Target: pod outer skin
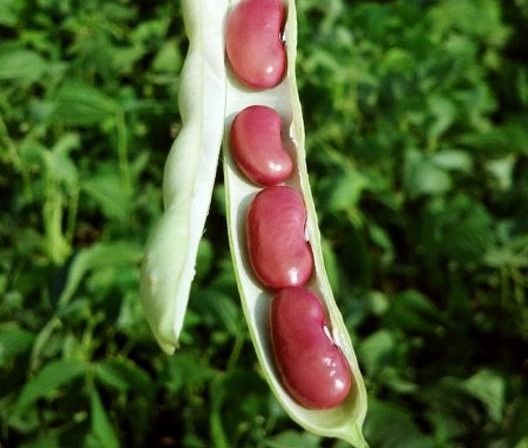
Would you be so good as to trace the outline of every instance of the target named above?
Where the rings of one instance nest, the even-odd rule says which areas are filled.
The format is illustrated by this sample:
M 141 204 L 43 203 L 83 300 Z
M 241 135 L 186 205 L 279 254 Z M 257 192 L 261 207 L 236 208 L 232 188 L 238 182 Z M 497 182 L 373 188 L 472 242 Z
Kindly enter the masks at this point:
M 249 180 L 261 186 L 270 186 L 278 184 L 289 178 L 292 172 L 293 166 L 292 158 L 282 144 L 281 131 L 281 117 L 274 109 L 264 106 L 256 105 L 245 108 L 235 118 L 231 126 L 230 139 L 231 148 L 236 164 Z
M 267 89 L 278 85 L 283 78 L 286 68 L 286 51 L 280 36 L 284 22 L 285 8 L 280 0 L 242 0 L 233 10 L 228 17 L 226 29 L 226 51 L 232 69 L 239 81 L 253 89 Z
M 304 285 L 309 279 L 313 270 L 313 257 L 310 246 L 305 237 L 306 209 L 302 198 L 299 192 L 293 188 L 286 186 L 275 186 L 265 188 L 256 195 L 249 208 L 246 221 L 246 241 L 250 263 L 258 280 L 268 288 L 273 289 Z
M 298 403 L 310 409 L 326 409 L 338 406 L 346 399 L 350 391 L 352 382 L 350 366 L 338 346 L 334 344 L 325 330 L 326 320 L 324 308 L 318 298 L 306 288 L 297 287 L 280 290 L 272 300 L 270 308 L 270 324 L 272 344 L 277 368 L 285 387 Z

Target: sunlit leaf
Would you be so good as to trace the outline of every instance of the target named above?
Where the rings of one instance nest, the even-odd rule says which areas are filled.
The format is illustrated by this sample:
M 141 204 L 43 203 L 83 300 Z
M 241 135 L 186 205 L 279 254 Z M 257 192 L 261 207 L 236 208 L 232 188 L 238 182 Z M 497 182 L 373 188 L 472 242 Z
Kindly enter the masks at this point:
M 472 171 L 473 165 L 473 161 L 470 155 L 462 151 L 456 150 L 445 150 L 437 152 L 433 155 L 432 160 L 435 165 L 444 169 L 449 170 L 458 171 L 468 173 Z
M 502 419 L 505 403 L 506 384 L 504 378 L 498 373 L 487 370 L 481 370 L 466 381 L 464 385 L 465 389 L 472 395 L 480 400 L 486 407 L 490 416 L 494 421 L 498 422 Z
M 46 70 L 46 62 L 43 57 L 36 52 L 13 45 L 4 44 L 0 46 L 0 81 L 7 80 L 12 80 L 35 81 L 42 77 Z
M 448 173 L 434 163 L 431 158 L 414 150 L 409 150 L 407 153 L 405 169 L 405 185 L 411 196 L 415 197 L 423 195 L 439 194 L 448 191 L 452 186 L 452 182 Z

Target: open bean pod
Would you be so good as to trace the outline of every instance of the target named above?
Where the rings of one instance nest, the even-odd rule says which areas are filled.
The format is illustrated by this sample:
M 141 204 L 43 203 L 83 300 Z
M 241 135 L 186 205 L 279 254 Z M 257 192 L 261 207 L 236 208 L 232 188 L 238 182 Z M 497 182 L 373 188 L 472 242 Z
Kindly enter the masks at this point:
M 305 157 L 305 136 L 301 106 L 298 94 L 295 71 L 297 47 L 297 22 L 295 0 L 290 0 L 285 4 L 287 13 L 283 34 L 285 42 L 287 59 L 287 72 L 281 83 L 272 89 L 257 91 L 245 89 L 233 73 L 229 72 L 227 78 L 225 130 L 224 135 L 224 175 L 228 208 L 227 217 L 232 256 L 243 307 L 257 355 L 270 385 L 278 399 L 292 418 L 308 430 L 320 435 L 342 438 L 358 448 L 367 446 L 361 431 L 367 408 L 367 397 L 362 377 L 349 335 L 333 296 L 324 265 L 316 212 L 310 188 Z M 284 127 L 283 134 L 295 161 L 292 175 L 286 183 L 300 191 L 305 202 L 307 214 L 306 233 L 312 249 L 314 261 L 314 273 L 307 286 L 320 298 L 327 312 L 332 339 L 342 350 L 351 368 L 353 385 L 349 396 L 340 406 L 324 410 L 311 410 L 299 405 L 290 395 L 281 382 L 274 361 L 270 339 L 268 321 L 269 307 L 274 293 L 268 290 L 255 278 L 248 258 L 245 240 L 245 219 L 249 205 L 260 188 L 247 180 L 237 167 L 230 151 L 229 130 L 233 119 L 241 110 L 254 105 L 270 106 L 281 115 Z M 237 6 L 238 1 L 230 1 L 231 9 Z
M 230 247 L 243 308 L 252 340 L 264 375 L 275 395 L 291 417 L 304 428 L 318 435 L 340 438 L 359 448 L 367 447 L 361 430 L 366 413 L 367 401 L 365 387 L 349 335 L 333 296 L 324 265 L 316 214 L 310 188 L 305 160 L 303 118 L 296 84 L 295 69 L 297 38 L 297 24 L 295 0 L 283 0 L 286 13 L 282 35 L 286 51 L 286 72 L 272 82 L 274 87 L 264 86 L 268 81 L 251 84 L 251 78 L 240 79 L 245 67 L 232 67 L 225 57 L 225 27 L 228 17 L 241 0 L 182 0 L 190 44 L 180 87 L 180 104 L 183 122 L 183 128 L 170 153 L 165 172 L 164 188 L 165 212 L 161 224 L 155 229 L 148 245 L 142 272 L 142 296 L 149 322 L 164 351 L 171 352 L 177 345 L 194 270 L 197 249 L 209 206 L 220 143 L 223 135 L 223 162 Z M 239 112 L 254 104 L 275 109 L 282 119 L 284 147 L 292 157 L 293 169 L 285 184 L 299 192 L 306 207 L 306 236 L 313 256 L 313 273 L 305 287 L 317 296 L 323 307 L 331 341 L 343 353 L 351 373 L 350 391 L 344 400 L 329 409 L 310 409 L 299 404 L 286 389 L 274 359 L 269 323 L 270 305 L 275 292 L 263 285 L 256 277 L 249 258 L 246 241 L 246 218 L 250 204 L 261 188 L 246 177 L 234 161 L 231 150 L 230 133 L 232 122 Z M 275 66 L 282 67 L 280 60 Z

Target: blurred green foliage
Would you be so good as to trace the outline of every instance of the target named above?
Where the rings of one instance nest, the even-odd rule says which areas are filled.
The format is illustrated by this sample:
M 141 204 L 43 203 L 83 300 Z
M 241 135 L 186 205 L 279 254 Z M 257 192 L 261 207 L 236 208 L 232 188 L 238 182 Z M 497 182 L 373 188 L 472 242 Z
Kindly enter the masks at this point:
M 161 212 L 161 182 L 164 159 L 180 125 L 176 101 L 179 76 L 187 45 L 178 1 L 119 0 L 0 0 L 0 255 L 0 447 L 230 447 L 345 447 L 343 443 L 304 433 L 290 421 L 271 394 L 260 373 L 240 309 L 227 243 L 220 172 L 199 261 L 180 351 L 170 357 L 161 354 L 146 324 L 138 298 L 138 268 L 147 234 Z M 299 0 L 299 57 L 297 69 L 307 132 L 308 162 L 324 240 L 324 249 L 334 290 L 357 348 L 371 398 L 365 433 L 373 448 L 528 448 L 528 0 L 407 0 L 391 1 Z

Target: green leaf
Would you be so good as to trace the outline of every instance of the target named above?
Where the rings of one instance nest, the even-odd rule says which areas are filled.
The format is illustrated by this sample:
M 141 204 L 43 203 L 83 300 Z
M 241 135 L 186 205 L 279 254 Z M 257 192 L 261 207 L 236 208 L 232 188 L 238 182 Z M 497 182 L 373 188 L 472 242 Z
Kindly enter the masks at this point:
M 46 434 L 28 442 L 21 444 L 18 448 L 62 448 L 60 438 L 58 434 Z
M 121 74 L 132 75 L 135 65 L 145 54 L 146 50 L 143 46 L 137 45 L 138 46 L 124 47 L 111 47 L 108 51 L 108 56 L 111 60 L 111 65 L 113 69 Z
M 528 436 L 524 438 L 517 443 L 514 448 L 528 448 Z
M 119 108 L 115 100 L 98 89 L 82 82 L 71 81 L 63 85 L 57 96 L 54 114 L 55 118 L 66 124 L 73 125 L 100 125 L 110 118 L 114 117 Z
M 528 428 L 528 397 L 522 397 L 519 404 L 517 406 L 510 433 L 512 444 L 518 441 L 522 445 L 523 440 L 528 443 L 528 438 L 526 432 L 526 428 Z
M 462 264 L 479 262 L 486 253 L 493 245 L 495 238 L 491 227 L 492 223 L 492 218 L 483 204 L 463 195 L 460 195 L 451 200 L 441 219 L 444 230 L 443 238 L 440 243 L 444 254 L 449 258 Z
M 64 359 L 49 362 L 41 369 L 34 378 L 30 379 L 23 389 L 16 404 L 15 411 L 22 412 L 39 399 L 47 396 L 61 387 L 70 383 L 82 375 L 85 371 L 86 367 L 82 361 Z
M 234 336 L 240 333 L 241 329 L 241 315 L 240 310 L 232 297 L 218 290 L 210 289 L 201 289 L 192 294 L 196 301 L 193 307 L 202 316 L 202 320 L 207 323 L 214 319 L 215 322 L 222 322 L 229 334 Z
M 464 382 L 464 387 L 467 392 L 482 402 L 486 406 L 489 416 L 496 422 L 500 422 L 503 416 L 506 396 L 506 382 L 502 375 L 489 370 L 481 370 Z
M 487 161 L 486 167 L 489 173 L 495 178 L 497 187 L 504 191 L 509 189 L 512 187 L 514 178 L 513 179 L 515 165 L 517 161 L 517 156 L 510 154 L 505 157 Z
M 94 200 L 101 209 L 103 213 L 107 218 L 114 219 L 121 221 L 125 221 L 130 215 L 132 207 L 130 195 L 126 191 L 123 186 L 120 176 L 116 173 L 107 173 L 94 175 L 89 178 L 82 181 L 82 189 L 90 198 Z
M 202 237 L 198 249 L 196 267 L 196 276 L 197 280 L 205 279 L 205 277 L 210 271 L 213 265 L 215 252 L 213 245 L 206 237 Z
M 132 243 L 120 241 L 116 241 L 109 243 L 98 243 L 88 248 L 79 251 L 72 263 L 68 274 L 68 278 L 64 289 L 59 299 L 59 306 L 63 307 L 69 302 L 86 273 L 93 269 L 101 267 L 124 264 L 136 264 L 142 259 L 143 251 L 141 247 Z
M 95 374 L 97 379 L 102 383 L 121 392 L 125 392 L 131 389 L 136 392 L 144 394 L 149 394 L 152 389 L 152 381 L 148 374 L 134 363 L 126 358 L 120 359 L 118 358 L 101 361 L 95 365 Z
M 385 317 L 386 321 L 395 328 L 411 332 L 418 332 L 426 334 L 436 334 L 441 328 L 443 316 L 440 310 L 426 297 L 416 290 L 408 290 L 397 295 L 393 298 L 391 306 Z
M 501 246 L 492 248 L 487 251 L 483 260 L 486 265 L 496 268 L 501 267 L 508 267 L 523 268 L 528 267 L 528 235 L 523 235 L 518 237 L 511 237 Z
M 416 197 L 424 195 L 434 195 L 443 193 L 451 189 L 452 183 L 450 176 L 441 168 L 436 165 L 430 156 L 422 154 L 415 150 L 409 150 L 406 152 L 405 165 L 404 184 L 411 197 Z
M 396 341 L 393 333 L 388 330 L 379 330 L 362 341 L 359 347 L 360 358 L 364 364 L 367 372 L 371 377 L 379 374 L 383 368 L 393 365 L 397 356 L 396 347 Z
M 219 438 L 218 448 L 230 448 L 242 422 L 246 422 L 246 425 L 253 421 L 255 415 L 261 415 L 268 409 L 264 398 L 266 394 L 265 383 L 255 372 L 236 370 L 227 373 L 222 376 L 217 376 L 211 384 L 210 390 L 211 404 L 210 425 L 211 431 Z
M 180 71 L 182 63 L 182 56 L 176 41 L 172 40 L 168 41 L 163 45 L 153 61 L 153 66 L 154 70 L 159 71 L 172 73 L 176 73 Z
M 436 448 L 437 445 L 433 438 L 423 434 L 406 409 L 398 405 L 371 398 L 365 426 L 365 435 L 372 445 L 382 448 Z
M 367 184 L 365 180 L 359 172 L 351 172 L 347 171 L 346 173 L 336 173 L 331 176 L 323 178 L 318 186 L 318 191 L 317 196 L 322 199 L 321 206 L 322 209 L 329 212 L 338 212 L 350 209 L 356 205 L 359 201 L 363 190 Z
M 485 131 L 464 134 L 458 139 L 460 144 L 465 145 L 476 151 L 497 155 L 518 154 L 524 155 L 528 154 L 528 131 L 525 124 L 526 120 L 526 115 L 521 115 L 514 118 L 509 118 L 505 123 L 500 126 L 493 127 Z
M 222 420 L 221 413 L 214 409 L 211 413 L 209 422 L 211 437 L 214 442 L 215 448 L 229 448 L 230 445 L 224 429 Z
M 79 148 L 80 144 L 80 138 L 78 134 L 74 133 L 66 133 L 56 142 L 52 149 L 51 157 L 49 157 L 48 164 L 49 175 L 62 181 L 67 189 L 70 193 L 78 188 L 78 173 L 76 165 L 71 158 L 69 153 L 73 150 Z
M 501 11 L 500 2 L 493 0 L 449 0 L 442 3 L 442 11 L 457 28 L 461 29 L 464 33 L 481 37 L 495 44 L 501 43 L 508 35 L 506 28 L 501 21 Z
M 444 442 L 444 446 L 449 441 L 458 437 L 462 437 L 466 433 L 465 421 L 458 416 L 456 410 L 456 406 L 451 409 L 445 409 L 444 407 L 436 405 L 429 412 L 428 418 L 431 422 L 434 428 L 435 435 L 439 440 Z M 453 395 L 452 401 L 454 401 L 454 397 Z
M 178 353 L 166 359 L 164 365 L 165 368 L 163 372 L 164 376 L 164 383 L 169 391 L 176 393 L 183 387 L 194 388 L 203 387 L 207 382 L 213 378 L 216 372 L 211 366 L 209 366 L 205 359 L 186 353 Z
M 290 430 L 279 433 L 275 436 L 268 438 L 266 442 L 266 447 L 273 448 L 297 448 L 301 447 L 306 448 L 315 448 L 319 447 L 321 438 L 309 433 L 303 433 L 291 430 Z
M 135 442 L 135 446 L 145 446 L 148 440 L 147 437 L 152 434 L 153 418 L 152 416 L 159 410 L 159 400 L 153 400 L 154 393 L 155 389 L 151 387 L 150 391 L 146 391 L 143 395 L 132 398 L 134 399 L 127 400 L 125 415 L 116 412 L 120 419 L 119 428 L 125 428 L 121 419 L 124 417 L 131 428 L 132 437 Z
M 24 5 L 24 0 L 0 0 L 0 25 L 8 27 L 14 27 L 17 23 L 20 17 L 20 14 L 23 9 Z
M 443 96 L 433 95 L 428 98 L 428 106 L 434 118 L 434 120 L 428 130 L 429 138 L 436 140 L 449 128 L 456 118 L 457 110 L 455 104 L 449 99 Z
M 444 150 L 435 153 L 432 158 L 433 163 L 438 167 L 442 169 L 449 170 L 458 171 L 466 173 L 470 173 L 472 171 L 473 165 L 472 157 L 468 153 L 458 150 Z
M 33 333 L 23 329 L 14 327 L 16 328 L 8 328 L 0 331 L 0 365 L 3 365 L 17 356 L 29 350 L 35 338 Z
M 13 45 L 5 44 L 0 44 L 0 81 L 9 80 L 34 81 L 40 79 L 45 73 L 47 68 L 46 61 L 36 52 Z
M 106 411 L 97 391 L 94 387 L 90 394 L 92 425 L 92 433 L 99 441 L 101 448 L 120 448 L 120 445 L 118 437 L 109 419 Z
M 330 242 L 323 238 L 322 241 L 322 248 L 326 271 L 327 271 L 328 277 L 334 291 L 338 291 L 340 284 L 340 279 L 339 264 L 338 259 Z

